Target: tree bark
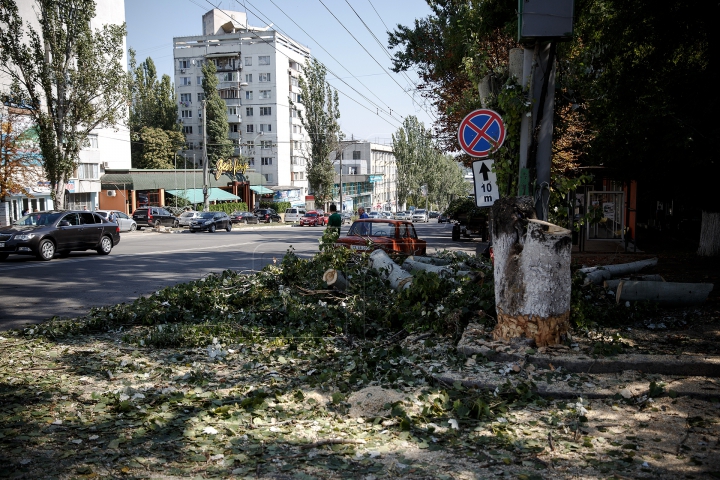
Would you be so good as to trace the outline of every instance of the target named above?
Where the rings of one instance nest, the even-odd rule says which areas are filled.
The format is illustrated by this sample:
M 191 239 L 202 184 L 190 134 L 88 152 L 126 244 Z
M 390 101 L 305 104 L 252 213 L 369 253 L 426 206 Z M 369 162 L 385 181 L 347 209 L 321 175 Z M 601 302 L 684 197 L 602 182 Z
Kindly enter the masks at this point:
M 638 272 L 644 268 L 657 265 L 658 260 L 656 257 L 651 259 L 621 264 L 603 266 L 580 269 L 580 272 L 585 273 L 586 277 L 584 283 L 586 285 L 591 283 L 597 285 L 598 285 L 611 278 Z
M 701 256 L 716 256 L 720 255 L 720 212 L 714 212 L 702 211 L 702 218 L 699 249 L 697 253 Z
M 412 273 L 412 272 L 420 270 L 432 272 L 444 278 L 451 278 L 465 276 L 469 276 L 474 277 L 474 272 L 469 271 L 455 270 L 447 266 L 437 265 L 433 265 L 426 262 L 422 262 L 408 258 L 403 263 L 402 268 L 407 271 Z
M 697 305 L 703 303 L 713 288 L 713 284 L 707 283 L 685 283 L 663 282 L 622 281 L 618 286 L 616 294 L 616 302 L 619 303 L 626 301 L 639 301 L 643 300 L 655 302 L 661 305 L 668 306 L 686 306 Z
M 608 280 L 604 281 L 603 285 L 606 290 L 611 290 L 617 288 L 620 282 L 632 280 L 636 281 L 653 282 L 665 282 L 665 279 L 661 275 L 655 274 L 651 274 L 649 275 L 644 275 L 632 278 L 632 279 L 627 278 L 625 279 L 616 279 Z
M 537 346 L 541 346 L 559 343 L 569 329 L 571 279 L 570 258 L 572 243 L 570 230 L 535 219 L 534 203 L 531 197 L 512 197 L 499 199 L 493 206 L 491 223 L 494 252 L 494 271 L 496 306 L 498 323 L 493 333 L 495 338 L 508 341 L 525 338 L 533 340 Z
M 369 257 L 371 267 L 379 272 L 382 278 L 389 281 L 393 289 L 400 291 L 409 288 L 412 283 L 413 276 L 397 265 L 383 250 L 379 249 L 372 252 Z

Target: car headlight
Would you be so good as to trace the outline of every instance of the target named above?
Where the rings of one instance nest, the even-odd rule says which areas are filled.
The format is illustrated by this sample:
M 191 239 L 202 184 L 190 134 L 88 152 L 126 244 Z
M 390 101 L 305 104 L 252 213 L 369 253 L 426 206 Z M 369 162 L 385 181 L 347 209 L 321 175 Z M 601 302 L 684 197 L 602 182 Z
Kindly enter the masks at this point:
M 35 234 L 17 234 L 19 235 L 15 235 L 14 239 L 24 241 L 29 240 L 35 237 Z

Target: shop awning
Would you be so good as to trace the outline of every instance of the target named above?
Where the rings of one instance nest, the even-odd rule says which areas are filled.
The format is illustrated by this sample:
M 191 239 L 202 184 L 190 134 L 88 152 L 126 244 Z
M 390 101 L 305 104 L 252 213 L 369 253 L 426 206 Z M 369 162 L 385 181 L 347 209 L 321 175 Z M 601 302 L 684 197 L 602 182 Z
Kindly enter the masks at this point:
M 176 196 L 184 198 L 194 204 L 204 202 L 203 189 L 197 189 L 177 190 L 168 190 L 167 193 Z M 209 201 L 240 201 L 241 198 L 226 191 L 218 188 L 209 188 Z
M 250 189 L 259 194 L 272 194 L 275 192 L 274 191 L 263 186 L 254 185 L 250 185 Z

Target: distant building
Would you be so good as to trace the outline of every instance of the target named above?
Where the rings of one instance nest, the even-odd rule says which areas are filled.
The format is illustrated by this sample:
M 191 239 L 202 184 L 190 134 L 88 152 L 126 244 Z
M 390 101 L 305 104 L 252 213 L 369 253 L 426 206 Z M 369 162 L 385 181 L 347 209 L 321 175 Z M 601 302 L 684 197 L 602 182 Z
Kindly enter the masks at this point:
M 66 187 L 68 208 L 80 208 L 86 207 L 91 210 L 98 207 L 101 188 L 100 178 L 106 169 L 117 169 L 130 168 L 131 163 L 129 130 L 126 125 L 119 124 L 112 128 L 94 129 L 89 137 L 89 146 L 81 151 L 77 168 L 68 180 Z M 18 192 L 0 200 L 0 225 L 7 225 L 19 217 L 24 210 L 56 208 L 51 198 L 49 182 L 44 179 L 27 186 L 31 190 L 32 196 L 25 196 Z M 107 24 L 123 24 L 125 20 L 124 0 L 96 0 L 96 15 L 91 24 L 91 28 L 95 29 Z M 21 17 L 39 32 L 40 28 L 34 9 L 34 2 L 22 1 L 17 3 Z M 0 74 L 0 83 L 5 84 L 11 83 Z M 123 53 L 122 65 L 127 66 L 127 59 Z M 123 45 L 123 52 L 127 51 L 126 45 Z
M 391 146 L 368 142 L 350 141 L 345 144 L 339 159 L 335 153 L 331 154 L 331 158 L 334 162 L 336 172 L 333 201 L 339 204 L 340 181 L 342 181 L 343 211 L 354 211 L 361 206 L 370 211 L 397 211 L 397 165 Z
M 203 34 L 198 36 L 174 37 L 175 85 L 179 102 L 178 119 L 182 123 L 187 142 L 184 156 L 199 165 L 202 158 L 202 101 L 204 97 L 202 86 L 202 67 L 205 62 L 215 62 L 219 82 L 219 92 L 227 106 L 230 138 L 235 143 L 235 155 L 247 157 L 250 170 L 259 173 L 260 185 L 252 185 L 251 189 L 256 193 L 267 193 L 267 188 L 274 191 L 276 200 L 304 201 L 308 186 L 304 157 L 301 149 L 308 140 L 292 102 L 302 108 L 298 80 L 305 62 L 310 56 L 310 50 L 291 39 L 267 27 L 255 27 L 247 25 L 247 13 L 213 9 L 202 16 Z

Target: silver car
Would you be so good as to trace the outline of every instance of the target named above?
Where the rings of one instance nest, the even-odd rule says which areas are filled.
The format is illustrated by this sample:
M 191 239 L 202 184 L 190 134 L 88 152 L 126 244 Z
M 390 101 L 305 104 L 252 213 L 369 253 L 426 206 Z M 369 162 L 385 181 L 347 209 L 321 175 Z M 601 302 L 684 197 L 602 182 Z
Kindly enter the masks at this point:
M 394 218 L 397 220 L 412 221 L 412 213 L 409 211 L 402 211 L 396 213 Z
M 184 211 L 178 218 L 179 226 L 186 227 L 190 226 L 191 222 L 196 219 L 199 218 L 202 212 L 194 211 Z
M 115 214 L 116 222 L 121 231 L 134 231 L 137 229 L 137 225 L 136 221 L 126 214 L 122 212 L 115 210 L 97 210 L 94 212 L 107 219 L 111 211 Z
M 412 222 L 422 222 L 427 223 L 429 220 L 427 211 L 424 209 L 416 209 L 413 214 L 412 217 Z

